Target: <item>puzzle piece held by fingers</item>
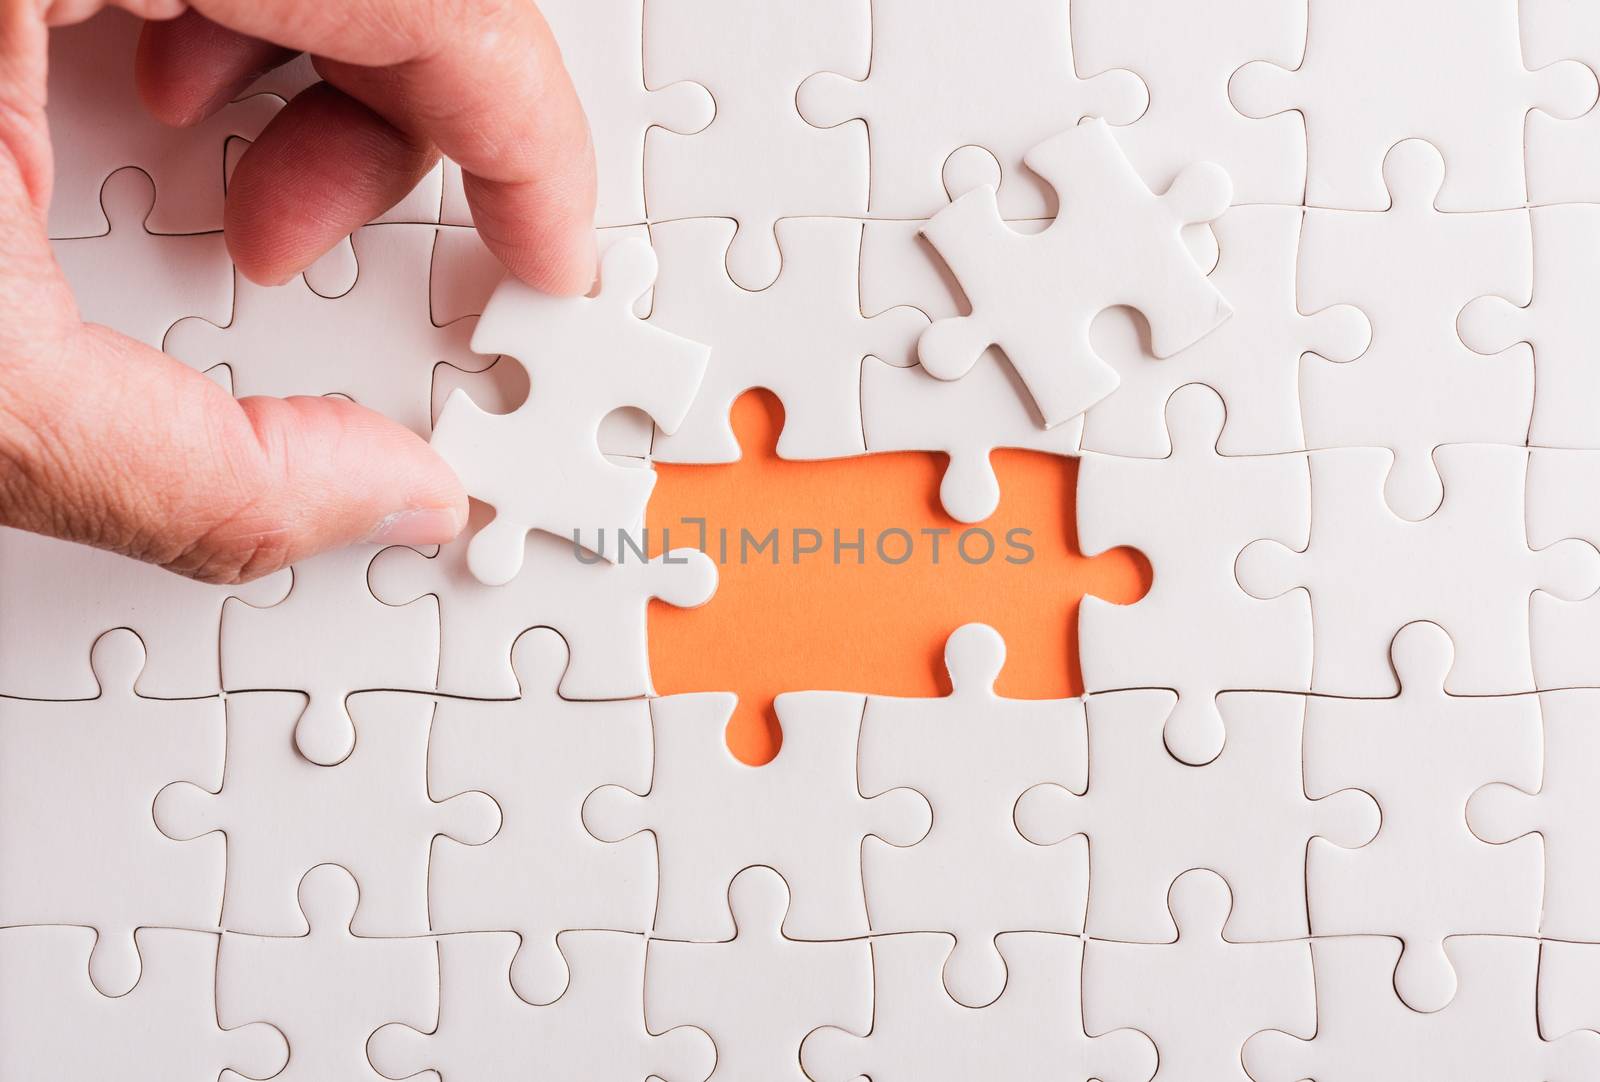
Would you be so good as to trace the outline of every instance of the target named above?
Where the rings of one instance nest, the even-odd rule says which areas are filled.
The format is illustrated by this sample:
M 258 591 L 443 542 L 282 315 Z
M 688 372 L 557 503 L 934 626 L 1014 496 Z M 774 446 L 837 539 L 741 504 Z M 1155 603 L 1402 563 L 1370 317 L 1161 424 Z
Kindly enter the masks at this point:
M 530 370 L 532 389 L 528 401 L 510 415 L 487 414 L 460 390 L 452 394 L 440 414 L 431 443 L 462 478 L 469 493 L 495 507 L 496 517 L 472 539 L 467 558 L 472 574 L 488 586 L 508 583 L 521 569 L 527 532 L 538 529 L 579 540 L 602 556 L 616 560 L 618 531 L 637 533 L 655 478 L 653 470 L 615 466 L 603 457 L 595 440 L 602 417 L 619 407 L 632 406 L 648 412 L 663 431 L 675 431 L 688 412 L 706 370 L 708 349 L 637 319 L 632 305 L 655 281 L 657 265 L 653 251 L 642 241 L 625 240 L 611 247 L 602 258 L 600 292 L 589 298 L 551 298 L 512 278 L 502 283 L 491 299 L 472 338 L 474 349 L 513 356 Z M 542 463 L 535 473 L 522 468 L 526 462 Z

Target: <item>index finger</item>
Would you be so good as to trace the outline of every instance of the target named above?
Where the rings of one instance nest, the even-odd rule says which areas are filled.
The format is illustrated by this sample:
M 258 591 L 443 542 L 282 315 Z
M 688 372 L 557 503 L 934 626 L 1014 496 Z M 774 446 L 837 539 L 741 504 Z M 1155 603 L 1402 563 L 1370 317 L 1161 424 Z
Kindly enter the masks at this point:
M 593 283 L 594 269 L 595 164 L 588 124 L 549 27 L 531 0 L 365 0 L 359 3 L 328 3 L 324 0 L 196 0 L 192 7 L 207 18 L 237 32 L 316 55 L 322 76 L 420 144 L 433 144 L 461 165 L 466 196 L 485 243 L 519 279 L 556 292 L 583 292 Z M 212 67 L 199 77 L 223 81 L 229 74 Z M 279 169 L 295 168 L 295 156 L 288 154 Z

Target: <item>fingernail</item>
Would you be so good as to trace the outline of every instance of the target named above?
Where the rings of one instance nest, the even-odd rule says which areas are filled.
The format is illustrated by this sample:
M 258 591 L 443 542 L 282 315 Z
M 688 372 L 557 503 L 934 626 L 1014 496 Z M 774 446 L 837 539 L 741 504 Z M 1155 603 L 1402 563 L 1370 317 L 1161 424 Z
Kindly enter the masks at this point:
M 453 539 L 460 531 L 463 525 L 454 510 L 447 508 L 423 508 L 395 512 L 383 518 L 363 539 L 367 543 L 382 545 L 424 545 L 443 544 Z

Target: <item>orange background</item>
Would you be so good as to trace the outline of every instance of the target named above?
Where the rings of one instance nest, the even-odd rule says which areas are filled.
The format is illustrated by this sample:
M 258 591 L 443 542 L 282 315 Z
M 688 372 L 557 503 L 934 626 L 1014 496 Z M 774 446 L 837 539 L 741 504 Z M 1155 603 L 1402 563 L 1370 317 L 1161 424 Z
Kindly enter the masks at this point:
M 689 466 L 660 464 L 647 522 L 653 548 L 666 528 L 674 547 L 695 547 L 701 531 L 683 519 L 706 518 L 707 551 L 717 556 L 719 529 L 727 529 L 730 559 L 719 563 L 719 588 L 707 606 L 686 610 L 652 602 L 648 618 L 652 677 L 658 694 L 711 690 L 734 690 L 740 703 L 728 730 L 729 746 L 742 761 L 761 764 L 775 755 L 781 740 L 771 700 L 785 690 L 833 689 L 902 696 L 937 696 L 949 691 L 942 660 L 944 641 L 954 628 L 971 621 L 989 623 L 1005 637 L 1009 654 L 997 690 L 1016 698 L 1055 698 L 1082 693 L 1077 646 L 1077 602 L 1086 593 L 1124 604 L 1143 596 L 1151 581 L 1145 557 L 1131 549 L 1116 549 L 1091 559 L 1079 552 L 1075 520 L 1076 460 L 1032 452 L 1000 451 L 992 456 L 1004 495 L 996 514 L 980 525 L 997 539 L 994 558 L 969 565 L 956 553 L 956 537 L 968 527 L 947 517 L 938 501 L 945 456 L 921 453 L 878 454 L 821 462 L 791 462 L 777 458 L 774 447 L 782 422 L 781 405 L 767 392 L 751 392 L 734 404 L 733 423 L 745 456 L 738 464 Z M 913 557 L 898 566 L 885 563 L 872 550 L 879 532 L 898 527 L 914 538 Z M 781 548 L 776 566 L 768 552 L 738 560 L 740 530 L 745 527 L 758 539 L 777 527 Z M 1005 533 L 1017 527 L 1030 529 L 1034 557 L 1026 564 L 1006 563 Z M 852 539 L 864 528 L 868 552 L 860 565 L 848 551 L 837 566 L 832 559 L 833 529 Z M 823 551 L 792 561 L 791 531 L 817 529 L 824 536 Z M 922 529 L 947 528 L 937 565 Z

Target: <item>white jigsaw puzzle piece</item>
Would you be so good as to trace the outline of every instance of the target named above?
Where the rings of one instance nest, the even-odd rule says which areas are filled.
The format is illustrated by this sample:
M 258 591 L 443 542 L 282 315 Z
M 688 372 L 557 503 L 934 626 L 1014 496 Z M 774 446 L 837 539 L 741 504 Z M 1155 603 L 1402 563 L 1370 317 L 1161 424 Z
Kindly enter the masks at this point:
M 986 1077 L 1014 1079 L 1051 1078 L 1064 1082 L 1147 1082 L 1155 1072 L 1158 1056 L 1148 1037 L 1128 1029 L 1087 1036 L 1080 990 L 1082 943 L 1077 937 L 1035 932 L 1011 932 L 996 937 L 995 948 L 1004 956 L 1009 974 L 1000 998 L 978 1010 L 969 1009 L 947 995 L 939 977 L 948 947 L 948 936 L 927 933 L 886 936 L 872 941 L 875 994 L 871 1033 L 859 1035 L 837 1027 L 820 1027 L 805 1038 L 800 1061 L 809 1080 L 839 1082 L 868 1075 L 876 1082 L 945 1082 Z
M 865 935 L 868 925 L 861 870 L 861 843 L 869 834 L 894 845 L 910 845 L 927 834 L 931 821 L 927 799 L 902 787 L 866 798 L 859 789 L 856 757 L 865 697 L 841 692 L 801 692 L 778 695 L 775 707 L 784 735 L 778 756 L 763 767 L 751 767 L 732 757 L 724 736 L 736 700 L 730 693 L 684 694 L 650 700 L 655 754 L 650 790 L 642 794 L 620 786 L 604 786 L 590 795 L 582 808 L 585 827 L 600 840 L 621 841 L 647 829 L 655 835 L 660 872 L 654 934 L 671 939 L 718 940 L 734 935 L 725 903 L 729 884 L 742 869 L 755 864 L 771 865 L 795 892 L 782 933 L 799 940 Z
M 1217 161 L 1233 179 L 1235 201 L 1240 204 L 1300 204 L 1305 191 L 1306 145 L 1303 120 L 1291 111 L 1260 121 L 1243 116 L 1229 100 L 1228 85 L 1232 74 L 1245 62 L 1271 60 L 1288 68 L 1300 57 L 1306 38 L 1307 6 L 1271 0 L 1237 0 L 1225 5 L 1194 4 L 1185 0 L 1071 0 L 1072 53 L 1082 70 L 1100 73 L 1124 68 L 1138 74 L 1148 89 L 1149 105 L 1138 118 L 1117 132 L 1118 141 L 1140 174 L 1154 189 L 1165 189 L 1188 163 L 1201 160 Z
M 0 698 L 0 850 L 11 870 L 0 877 L 0 925 L 77 924 L 96 930 L 88 974 L 102 994 L 119 997 L 134 987 L 141 974 L 135 931 L 148 926 L 214 928 L 223 896 L 223 839 L 210 837 L 191 847 L 174 846 L 159 833 L 149 812 L 156 793 L 174 778 L 213 788 L 222 782 L 224 724 L 222 699 L 214 697 L 180 700 L 141 699 L 133 690 L 146 658 L 143 643 L 129 630 L 108 631 L 93 645 L 92 666 L 101 686 L 96 698 L 53 702 Z
M 1524 146 L 1529 201 L 1535 205 L 1600 203 L 1600 111 L 1593 109 L 1571 120 L 1537 110 L 1527 117 Z M 1572 0 L 1518 0 L 1518 18 L 1523 56 L 1529 67 L 1537 70 L 1564 60 L 1577 60 L 1594 71 L 1600 71 L 1600 8 Z
M 1533 549 L 1600 547 L 1600 452 L 1536 449 L 1528 457 L 1526 505 L 1528 545 Z M 1589 582 L 1572 583 L 1570 592 L 1559 596 L 1537 592 L 1531 599 L 1529 622 L 1534 686 L 1542 690 L 1600 685 L 1600 652 L 1595 645 L 1600 639 L 1600 599 Z
M 1557 1040 L 1542 1040 L 1533 1008 L 1541 945 L 1530 939 L 1470 936 L 1452 939 L 1445 946 L 1460 977 L 1460 988 L 1448 1007 L 1429 1014 L 1412 1010 L 1395 997 L 1390 980 L 1399 943 L 1380 936 L 1313 940 L 1318 1012 L 1316 1037 L 1307 1042 L 1282 1032 L 1268 1031 L 1251 1038 L 1245 1045 L 1243 1063 L 1254 1082 L 1287 1082 L 1314 1077 L 1319 1082 L 1365 1082 L 1380 1078 L 1424 1082 L 1580 1082 L 1600 1073 L 1600 1033 L 1574 1033 Z
M 865 1033 L 872 1021 L 873 977 L 870 948 L 865 938 L 811 943 L 785 935 L 789 891 L 784 879 L 770 867 L 752 867 L 741 872 L 726 889 L 724 907 L 731 911 L 730 925 L 736 932 L 724 941 L 700 943 L 651 939 L 644 974 L 645 1023 L 654 1033 L 686 1025 L 704 1029 L 716 1046 L 716 1068 L 730 1078 L 809 1082 L 800 1065 L 800 1046 L 809 1032 L 820 1026 L 837 1026 L 851 1032 Z
M 493 793 L 504 818 L 497 836 L 482 846 L 437 843 L 429 869 L 429 910 L 433 928 L 441 933 L 503 928 L 518 933 L 521 945 L 510 968 L 512 988 L 527 1003 L 553 1003 L 568 986 L 568 969 L 558 948 L 558 935 L 570 928 L 647 932 L 655 905 L 656 863 L 653 842 L 642 834 L 608 846 L 587 833 L 580 814 L 587 794 L 609 783 L 640 790 L 649 784 L 651 753 L 650 709 L 645 700 L 569 703 L 556 690 L 568 663 L 568 647 L 554 631 L 537 627 L 518 638 L 512 656 L 522 696 L 512 701 L 441 700 L 433 725 L 428 761 L 430 791 L 443 795 L 480 790 Z
M 1498 844 L 1515 843 L 1524 861 L 1527 835 L 1537 833 L 1542 846 L 1544 883 L 1539 928 L 1540 935 L 1550 939 L 1594 942 L 1600 935 L 1600 921 L 1593 904 L 1600 887 L 1600 737 L 1595 721 L 1600 709 L 1600 693 L 1590 688 L 1544 693 L 1537 698 L 1542 728 L 1542 775 L 1536 789 L 1515 780 L 1490 783 L 1470 797 L 1466 810 L 1468 827 L 1479 839 Z
M 145 223 L 154 205 L 155 188 L 149 175 L 133 167 L 113 172 L 102 189 L 101 201 L 111 228 L 102 236 L 52 241 L 52 251 L 71 288 L 82 320 L 106 326 L 160 350 L 167 330 L 180 319 L 193 315 L 218 324 L 228 321 L 233 306 L 233 268 L 221 233 L 163 235 L 150 232 Z
M 563 932 L 558 947 L 571 966 L 572 978 L 558 1002 L 536 1007 L 517 998 L 505 976 L 518 943 L 514 935 L 495 932 L 453 935 L 439 939 L 440 1005 L 437 1025 L 429 1032 L 395 1022 L 374 1033 L 367 1048 L 377 1073 L 392 1079 L 409 1079 L 430 1068 L 454 1082 L 500 1082 L 507 1078 L 659 1078 L 669 1082 L 703 1082 L 712 1072 L 718 1052 L 704 1031 L 685 1026 L 654 1034 L 646 1029 L 641 991 L 645 972 L 646 940 L 640 936 L 594 931 Z
M 440 974 L 436 942 L 429 937 L 365 938 L 351 934 L 350 921 L 357 908 L 358 886 L 346 869 L 332 863 L 310 869 L 298 885 L 298 900 L 309 930 L 305 935 L 277 937 L 223 933 L 217 959 L 217 1019 L 227 1028 L 254 1018 L 268 1018 L 287 1038 L 291 1054 L 287 1067 L 273 1079 L 277 1082 L 378 1079 L 365 1051 L 369 1035 L 389 1021 L 420 1027 L 431 1025 L 438 1012 Z
M 473 574 L 488 586 L 508 583 L 520 570 L 527 532 L 536 528 L 575 539 L 591 530 L 599 536 L 584 543 L 602 555 L 616 559 L 616 544 L 606 545 L 602 531 L 638 531 L 655 478 L 654 471 L 615 466 L 604 459 L 594 439 L 603 416 L 622 406 L 644 409 L 663 431 L 674 431 L 688 412 L 707 365 L 708 349 L 639 320 L 631 306 L 655 282 L 657 263 L 649 245 L 629 239 L 612 246 L 602 259 L 600 292 L 592 297 L 554 299 L 509 278 L 495 291 L 473 337 L 474 349 L 516 357 L 530 372 L 533 389 L 527 402 L 510 415 L 490 415 L 459 390 L 446 403 L 435 427 L 432 445 L 460 474 L 469 493 L 496 508 L 496 518 L 474 538 L 467 557 Z M 521 467 L 529 460 L 544 464 L 536 478 Z
M 914 363 L 917 337 L 928 324 L 925 315 L 911 308 L 894 308 L 870 318 L 863 316 L 857 283 L 862 223 L 846 219 L 789 218 L 776 223 L 776 237 L 783 256 L 782 271 L 770 287 L 752 293 L 729 280 L 722 256 L 732 235 L 732 224 L 723 218 L 668 222 L 651 228 L 662 270 L 657 280 L 652 322 L 674 333 L 710 346 L 711 363 L 694 403 L 677 432 L 656 436 L 651 453 L 657 461 L 679 463 L 736 462 L 741 450 L 727 418 L 733 402 L 742 393 L 758 386 L 774 392 L 784 404 L 785 421 L 776 446 L 780 458 L 807 460 L 863 454 L 862 367 L 872 357 L 900 367 Z
M 649 132 L 645 146 L 645 199 L 651 221 L 696 217 L 730 217 L 739 225 L 726 256 L 726 274 L 743 289 L 763 289 L 778 277 L 782 260 L 772 229 L 780 218 L 798 216 L 856 216 L 868 211 L 868 141 L 865 126 L 854 123 L 823 132 L 807 124 L 796 109 L 796 93 L 806 76 L 823 69 L 865 75 L 871 48 L 869 4 L 864 0 L 778 0 L 754 8 L 743 0 L 651 0 L 644 12 L 644 71 L 647 85 L 691 80 L 707 88 L 716 101 L 716 118 L 698 134 L 680 135 L 661 130 Z
M 1592 345 L 1600 335 L 1600 318 L 1592 301 L 1600 285 L 1600 206 L 1573 205 L 1535 208 L 1531 211 L 1533 264 L 1531 302 L 1524 291 L 1518 299 L 1489 295 L 1474 300 L 1461 311 L 1457 326 L 1462 341 L 1475 352 L 1488 355 L 1510 354 L 1513 363 L 1523 363 L 1524 343 L 1531 345 L 1536 389 L 1527 442 L 1536 447 L 1589 448 L 1600 446 L 1600 365 L 1595 364 Z
M 1017 828 L 1032 842 L 1050 845 L 1077 834 L 1087 835 L 1090 853 L 1089 936 L 1132 942 L 1170 942 L 1178 936 L 1166 899 L 1173 880 L 1193 866 L 1210 868 L 1226 880 L 1234 892 L 1234 906 L 1224 933 L 1234 942 L 1303 939 L 1308 933 L 1305 882 L 1305 846 L 1315 836 L 1339 846 L 1361 846 L 1372 838 L 1379 826 L 1379 805 L 1365 793 L 1347 790 L 1314 800 L 1307 796 L 1300 774 L 1303 697 L 1255 692 L 1232 692 L 1220 698 L 1229 736 L 1220 756 L 1198 769 L 1177 761 L 1163 747 L 1161 732 L 1173 698 L 1168 691 L 1135 691 L 1092 696 L 1088 701 L 1090 783 L 1085 796 L 1048 784 L 1031 788 L 1016 805 Z
M 1532 789 L 1539 781 L 1540 715 L 1536 696 L 1455 697 L 1444 693 L 1444 680 L 1453 660 L 1450 639 L 1436 624 L 1416 623 L 1403 628 L 1394 638 L 1393 663 L 1402 687 L 1397 698 L 1363 700 L 1312 696 L 1307 707 L 1305 739 L 1306 792 L 1316 798 L 1355 786 L 1372 795 L 1382 809 L 1382 824 L 1372 843 L 1345 851 L 1313 841 L 1308 851 L 1306 880 L 1314 935 L 1379 934 L 1398 936 L 1404 946 L 1393 986 L 1415 1011 L 1435 1011 L 1447 1005 L 1455 991 L 1455 977 L 1443 952 L 1446 938 L 1455 933 L 1538 934 L 1543 861 L 1538 840 L 1526 839 L 1505 847 L 1489 846 L 1471 833 L 1464 810 L 1473 791 L 1493 780 Z
M 954 948 L 943 968 L 945 989 L 958 1003 L 974 1008 L 994 1001 L 1008 985 L 1006 963 L 994 950 L 998 933 L 1016 931 L 1081 933 L 1089 886 L 1088 850 L 1081 837 L 1048 847 L 1031 843 L 1016 830 L 1011 809 L 1025 790 L 1046 782 L 1080 793 L 1088 786 L 1087 736 L 1081 699 L 1029 701 L 1001 698 L 993 690 L 1005 657 L 1005 641 L 987 625 L 968 624 L 953 632 L 944 647 L 952 694 L 941 698 L 868 698 L 859 744 L 860 782 L 863 793 L 875 794 L 906 786 L 923 795 L 932 807 L 933 825 L 921 842 L 903 849 L 869 839 L 862 848 L 862 875 L 873 932 L 908 932 L 936 928 L 954 936 Z
M 939 179 L 947 158 L 962 146 L 979 145 L 995 156 L 1003 175 L 997 204 L 1006 218 L 1027 218 L 1051 214 L 1053 201 L 1038 179 L 1022 169 L 1027 151 L 1053 134 L 1091 116 L 1126 125 L 1140 116 L 1149 99 L 1137 75 L 1116 70 L 1083 80 L 1074 69 L 1073 27 L 1066 4 L 1051 0 L 1014 0 L 1002 9 L 969 0 L 873 0 L 871 70 L 858 77 L 840 67 L 825 68 L 798 87 L 799 113 L 817 127 L 831 129 L 856 118 L 865 119 L 871 152 L 871 214 L 883 218 L 922 218 L 936 213 L 947 200 Z
M 212 585 L 180 577 L 163 569 L 110 552 L 18 530 L 0 529 L 0 662 L 0 694 L 40 699 L 94 697 L 98 686 L 89 664 L 92 644 L 107 630 L 125 626 L 138 634 L 148 654 L 135 689 L 140 696 L 179 698 L 217 694 L 221 689 L 219 658 L 220 618 L 226 600 L 234 596 L 251 605 L 271 605 L 283 599 L 291 584 L 291 573 L 286 570 L 245 585 Z
M 1255 540 L 1270 536 L 1295 549 L 1305 545 L 1311 529 L 1311 481 L 1304 455 L 1226 456 L 1216 451 L 1230 416 L 1213 389 L 1199 384 L 1177 390 L 1166 406 L 1173 448 L 1169 458 L 1150 460 L 1086 454 L 1080 464 L 1077 490 L 1079 543 L 1088 558 L 1128 544 L 1146 554 L 1155 573 L 1149 592 L 1130 606 L 1085 595 L 1079 610 L 1080 659 L 1085 689 L 1094 692 L 1165 686 L 1178 694 L 1165 730 L 1165 745 L 1178 759 L 1197 766 L 1211 761 L 1224 748 L 1225 730 L 1217 706 L 1217 694 L 1231 690 L 1306 691 L 1310 687 L 1313 657 L 1313 610 L 1303 592 L 1263 601 L 1243 591 L 1233 571 L 1240 552 Z
M 349 756 L 355 737 L 346 704 L 351 693 L 376 689 L 430 691 L 436 687 L 440 661 L 439 607 L 436 598 L 418 597 L 412 605 L 383 605 L 368 589 L 369 566 L 383 550 L 375 545 L 359 544 L 315 556 L 292 566 L 293 583 L 285 599 L 265 608 L 237 601 L 222 607 L 220 652 L 223 687 L 229 691 L 293 690 L 306 694 L 306 707 L 294 734 L 295 748 L 311 762 L 331 767 Z
M 290 1054 L 282 1032 L 257 1018 L 229 1030 L 219 1026 L 215 993 L 218 934 L 155 928 L 139 930 L 137 939 L 144 970 L 134 990 L 114 999 L 97 993 L 83 974 L 95 934 L 87 928 L 64 926 L 8 928 L 0 931 L 0 1076 L 9 1079 L 118 1079 L 124 1082 L 211 1082 L 219 1077 L 279 1078 Z
M 431 316 L 437 326 L 446 326 L 465 317 L 481 315 L 495 289 L 505 276 L 505 265 L 487 248 L 475 228 L 441 228 L 434 247 L 430 285 Z M 436 418 L 450 394 L 460 387 L 487 413 L 508 413 L 525 403 L 531 389 L 527 370 L 513 358 L 500 357 L 482 371 L 466 371 L 443 365 L 434 371 L 432 416 Z M 603 454 L 644 459 L 650 454 L 654 430 L 650 417 L 641 410 L 625 407 L 604 415 L 596 439 Z M 596 246 L 602 256 L 612 245 L 628 239 L 650 241 L 649 227 L 641 225 L 597 229 Z M 653 289 L 640 296 L 633 309 L 641 320 L 650 317 Z
M 1231 309 L 1197 265 L 1181 236 L 1183 225 L 1215 219 L 1226 209 L 1230 190 L 1226 174 L 1213 165 L 1191 165 L 1161 197 L 1153 194 L 1136 175 L 1103 121 L 1088 121 L 1028 150 L 1024 161 L 1062 194 L 1062 206 L 1052 225 L 1037 235 L 1016 234 L 1001 220 L 993 189 L 984 186 L 966 194 L 925 224 L 922 231 L 954 273 L 972 305 L 972 315 L 936 320 L 919 340 L 918 357 L 929 373 L 944 380 L 962 377 L 990 345 L 1001 347 L 1026 385 L 1048 428 L 1076 416 L 1117 388 L 1117 372 L 1094 354 L 1088 336 L 1093 319 L 1106 308 L 1124 304 L 1138 309 L 1151 325 L 1153 353 L 1164 358 L 1194 343 L 1228 319 Z
M 1536 610 L 1545 600 L 1536 590 L 1567 601 L 1590 597 L 1600 586 L 1600 553 L 1588 542 L 1563 538 L 1532 549 L 1523 511 L 1530 455 L 1526 448 L 1490 445 L 1455 445 L 1438 448 L 1434 455 L 1447 492 L 1439 511 L 1417 523 L 1397 517 L 1384 500 L 1384 479 L 1390 472 L 1391 454 L 1379 448 L 1348 448 L 1310 453 L 1312 507 L 1310 543 L 1303 552 L 1266 539 L 1253 543 L 1240 554 L 1236 567 L 1237 580 L 1252 597 L 1271 598 L 1300 587 L 1308 590 L 1313 616 L 1313 692 L 1345 696 L 1392 696 L 1399 690 L 1389 660 L 1389 644 L 1400 627 L 1417 620 L 1435 621 L 1452 637 L 1456 658 L 1445 689 L 1459 695 L 1507 694 L 1535 690 L 1530 648 L 1530 594 Z
M 1389 203 L 1378 167 L 1391 147 L 1410 136 L 1426 139 L 1440 149 L 1452 169 L 1438 197 L 1442 211 L 1479 211 L 1521 206 L 1527 197 L 1522 150 L 1526 122 L 1534 109 L 1560 118 L 1578 117 L 1595 104 L 1597 92 L 1596 74 L 1580 62 L 1564 61 L 1530 71 L 1524 64 L 1516 0 L 1424 0 L 1397 6 L 1385 0 L 1311 0 L 1304 55 L 1285 64 L 1262 58 L 1242 67 L 1230 81 L 1230 98 L 1244 115 L 1264 119 L 1294 108 L 1304 113 L 1309 147 L 1307 201 L 1311 206 L 1380 211 Z
M 1225 880 L 1207 869 L 1185 871 L 1171 886 L 1168 902 L 1178 933 L 1175 942 L 1164 944 L 1127 944 L 1095 939 L 1084 946 L 1083 976 L 1084 1026 L 1089 1033 L 1104 1033 L 1124 1027 L 1148 1035 L 1159 1052 L 1162 1077 L 1174 1079 L 1206 1079 L 1215 1082 L 1250 1082 L 1240 1062 L 1243 1045 L 1253 1034 L 1271 1028 L 1306 1040 L 1315 1035 L 1317 1018 L 1311 950 L 1307 941 L 1233 943 L 1222 937 L 1233 899 Z
M 646 82 L 644 68 L 645 0 L 542 0 L 539 8 L 561 48 L 562 59 L 578 93 L 592 133 L 599 186 L 595 219 L 598 226 L 626 225 L 645 221 L 645 145 L 648 128 L 657 127 L 681 136 L 702 132 L 719 112 L 706 87 L 687 80 L 652 89 Z
M 297 755 L 292 737 L 304 698 L 286 693 L 235 694 L 227 698 L 227 754 L 222 786 L 217 791 L 178 781 L 159 791 L 154 804 L 156 827 L 169 838 L 186 842 L 220 830 L 226 836 L 227 860 L 222 921 L 224 928 L 252 935 L 303 936 L 308 928 L 295 896 L 303 875 L 318 864 L 336 863 L 354 875 L 362 895 L 350 931 L 363 937 L 428 934 L 427 877 L 430 848 L 439 834 L 468 845 L 488 842 L 502 823 L 498 806 L 482 792 L 462 793 L 437 802 L 430 797 L 426 774 L 427 746 L 435 703 L 430 697 L 384 691 L 352 696 L 350 707 L 358 736 L 353 752 L 334 768 L 317 765 Z
M 1372 344 L 1360 358 L 1336 365 L 1309 356 L 1302 366 L 1301 395 L 1306 436 L 1310 448 L 1383 446 L 1394 451 L 1395 464 L 1384 490 L 1397 515 L 1414 521 L 1425 518 L 1441 504 L 1441 485 L 1431 457 L 1437 446 L 1454 443 L 1525 444 L 1534 400 L 1534 361 L 1527 347 L 1514 347 L 1502 355 L 1486 359 L 1466 347 L 1457 331 L 1458 314 L 1477 296 L 1491 292 L 1526 304 L 1532 284 L 1531 232 L 1528 213 L 1522 209 L 1486 214 L 1441 213 L 1433 203 L 1445 166 L 1435 148 L 1413 139 L 1394 148 L 1385 160 L 1385 176 L 1394 204 L 1381 214 L 1309 210 L 1302 240 L 1298 291 L 1300 303 L 1311 309 L 1353 302 L 1371 320 Z

